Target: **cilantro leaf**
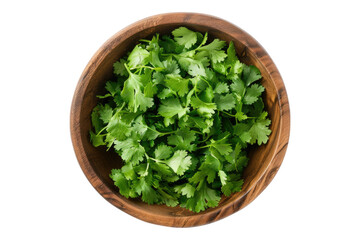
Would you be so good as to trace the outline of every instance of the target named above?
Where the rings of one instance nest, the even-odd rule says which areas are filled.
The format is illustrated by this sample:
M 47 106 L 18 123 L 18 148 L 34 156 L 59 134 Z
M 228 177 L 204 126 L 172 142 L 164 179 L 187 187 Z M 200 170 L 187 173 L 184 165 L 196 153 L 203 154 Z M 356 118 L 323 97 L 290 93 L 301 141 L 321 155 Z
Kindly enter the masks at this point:
M 113 109 L 107 104 L 104 105 L 106 106 L 101 106 L 99 110 L 100 119 L 105 123 L 108 123 L 109 122 L 111 118 L 113 113 Z
M 124 122 L 119 118 L 117 114 L 115 114 L 110 120 L 107 126 L 106 127 L 107 132 L 115 138 L 120 141 L 125 139 L 126 137 L 130 136 L 131 132 L 129 128 L 129 125 Z
M 221 111 L 225 110 L 229 110 L 235 107 L 235 99 L 232 94 L 226 94 L 225 96 L 221 95 L 216 97 L 215 100 L 216 106 L 217 104 L 217 109 L 219 109 Z
M 139 107 L 141 111 L 146 111 L 146 109 L 151 107 L 153 104 L 153 98 L 147 97 L 146 98 L 144 94 L 142 91 L 143 86 L 140 75 L 134 74 L 128 69 L 126 65 L 125 66 L 127 69 L 129 74 L 129 78 L 124 82 L 124 86 L 122 91 L 121 94 L 122 98 L 128 103 L 130 109 L 134 112 L 136 112 Z
M 223 170 L 219 170 L 218 174 L 220 179 L 221 183 L 223 186 L 226 185 L 227 181 L 227 175 Z
M 227 50 L 227 62 L 230 64 L 234 62 L 238 61 L 238 59 L 236 55 L 236 52 L 235 47 L 233 42 L 231 41 L 229 44 L 229 46 Z
M 251 104 L 255 103 L 258 99 L 258 98 L 264 90 L 264 87 L 260 85 L 256 84 L 254 84 L 247 88 L 246 93 L 244 97 L 244 103 L 247 104 Z
M 242 188 L 244 182 L 241 178 L 240 180 L 232 181 L 227 181 L 226 184 L 221 187 L 221 191 L 223 192 L 225 196 L 229 196 L 233 193 L 235 192 L 239 192 Z
M 126 197 L 127 198 L 129 198 L 131 190 L 129 183 L 123 174 L 120 169 L 113 169 L 111 172 L 110 177 L 114 182 L 115 185 L 119 188 L 120 194 Z
M 252 83 L 258 80 L 262 77 L 260 72 L 259 69 L 254 66 L 244 66 L 242 77 L 246 85 L 247 86 L 248 86 Z
M 190 30 L 185 27 L 180 27 L 180 28 L 174 30 L 172 33 L 176 42 L 181 45 L 182 45 L 187 49 L 191 48 L 197 41 L 197 34 L 194 32 Z
M 235 80 L 230 86 L 231 90 L 237 94 L 242 97 L 244 94 L 246 89 L 245 86 L 244 82 L 241 80 Z
M 193 197 L 189 198 L 188 199 L 182 206 L 190 210 L 190 211 L 199 212 L 204 210 L 209 207 L 212 207 L 217 206 L 219 201 L 220 201 L 220 197 L 216 192 L 216 191 L 210 188 L 209 188 L 204 182 L 196 192 L 195 192 Z
M 168 74 L 172 74 L 176 75 L 180 74 L 180 70 L 178 65 L 176 61 L 171 59 L 165 59 L 167 60 L 163 61 L 163 64 L 165 68 L 166 73 Z
M 151 204 L 155 203 L 159 200 L 159 196 L 157 192 L 152 188 L 151 184 L 145 177 L 141 177 L 139 181 L 135 184 L 134 188 L 137 193 L 137 194 L 141 195 L 141 199 L 145 202 L 149 204 Z
M 143 160 L 145 154 L 145 150 L 143 146 L 141 146 L 139 142 L 132 138 L 128 138 L 127 140 L 121 141 L 115 140 L 114 145 L 115 150 L 119 151 L 122 158 L 125 162 L 130 162 L 134 165 L 136 165 Z
M 213 63 L 216 63 L 224 61 L 227 56 L 227 54 L 222 50 L 221 50 L 226 44 L 226 42 L 224 41 L 220 41 L 219 39 L 215 39 L 213 42 L 205 46 L 203 46 L 198 50 L 202 51 L 206 51 L 208 54 L 210 58 Z
M 145 87 L 144 88 L 144 96 L 148 98 L 153 98 L 156 93 L 157 93 L 158 89 L 154 83 L 150 81 L 149 81 Z
M 169 136 L 167 140 L 169 145 L 173 145 L 176 146 L 176 149 L 187 150 L 191 152 L 195 150 L 196 146 L 193 144 L 191 143 L 194 142 L 196 140 L 196 136 L 195 132 L 190 130 L 191 129 L 182 128 L 184 129 L 180 129 L 174 134 Z
M 227 93 L 229 92 L 229 88 L 227 84 L 223 82 L 219 82 L 219 84 L 218 82 L 214 90 L 214 93 L 222 94 L 223 93 Z
M 118 75 L 127 77 L 128 75 L 128 73 L 124 65 L 127 62 L 123 59 L 120 59 L 120 60 L 116 62 L 113 64 L 114 72 L 114 73 Z
M 215 113 L 216 105 L 215 103 L 207 103 L 201 100 L 197 97 L 195 97 L 195 96 L 191 98 L 191 103 L 190 103 L 194 109 L 196 109 L 200 115 L 202 115 L 208 118 L 209 118 Z
M 103 146 L 101 145 L 106 145 L 104 141 L 104 136 L 100 135 L 96 135 L 96 134 L 92 132 L 94 131 L 90 131 L 90 140 L 92 143 L 94 147 Z
M 257 142 L 258 144 L 259 145 L 267 143 L 268 139 L 269 134 L 270 136 L 271 131 L 268 126 L 270 125 L 271 121 L 268 119 L 264 120 L 257 120 L 252 126 L 249 131 L 251 138 L 250 144 Z
M 180 193 L 185 196 L 187 196 L 187 198 L 189 198 L 193 197 L 196 189 L 191 185 L 191 184 L 187 183 L 183 185 L 179 185 L 174 188 L 176 192 Z
M 132 164 L 125 164 L 121 169 L 121 171 L 126 179 L 129 180 L 133 180 L 137 178 L 135 177 L 137 177 Z
M 159 99 L 163 99 L 162 100 L 169 97 L 174 96 L 175 92 L 168 88 L 165 88 L 157 95 Z
M 142 66 L 147 64 L 149 61 L 149 59 L 150 53 L 146 50 L 142 48 L 138 45 L 136 45 L 132 52 L 130 54 L 128 58 L 128 64 L 130 68 L 134 68 L 138 66 Z
M 228 155 L 232 150 L 231 144 L 227 143 L 227 139 L 228 135 L 227 136 L 219 140 L 214 140 L 212 139 L 211 138 L 209 147 L 213 147 L 214 148 L 222 155 Z
M 178 61 L 180 65 L 184 70 L 188 72 L 188 74 L 194 77 L 199 76 L 206 76 L 206 73 L 205 68 L 202 62 L 191 58 L 189 57 L 178 57 Z
M 165 81 L 167 86 L 174 91 L 178 93 L 178 95 L 182 97 L 183 96 L 189 91 L 188 87 L 189 79 L 182 78 L 180 75 L 168 74 L 167 73 Z
M 170 118 L 176 115 L 180 118 L 185 115 L 188 110 L 188 108 L 184 108 L 181 104 L 179 100 L 176 98 L 167 98 L 169 99 L 162 100 L 160 107 L 158 109 L 158 114 L 166 118 Z
M 162 160 L 165 159 L 169 158 L 173 151 L 172 152 L 172 148 L 164 144 L 163 144 L 161 145 L 160 145 L 156 148 L 155 153 L 155 158 L 158 159 Z
M 101 105 L 99 104 L 93 108 L 91 115 L 91 121 L 93 128 L 94 126 L 95 132 L 96 133 L 98 133 L 103 127 L 103 123 L 101 119 L 100 120 L 100 116 L 99 112 L 101 108 Z
M 121 86 L 122 85 L 118 82 L 109 81 L 107 82 L 106 83 L 105 88 L 111 95 L 112 96 L 114 97 L 116 93 L 120 92 Z
M 187 156 L 187 152 L 183 150 L 179 150 L 174 153 L 174 154 L 170 159 L 166 160 L 166 164 L 171 168 L 172 168 L 175 173 L 181 176 L 182 175 L 183 175 L 186 170 L 190 167 L 191 163 L 191 156 Z

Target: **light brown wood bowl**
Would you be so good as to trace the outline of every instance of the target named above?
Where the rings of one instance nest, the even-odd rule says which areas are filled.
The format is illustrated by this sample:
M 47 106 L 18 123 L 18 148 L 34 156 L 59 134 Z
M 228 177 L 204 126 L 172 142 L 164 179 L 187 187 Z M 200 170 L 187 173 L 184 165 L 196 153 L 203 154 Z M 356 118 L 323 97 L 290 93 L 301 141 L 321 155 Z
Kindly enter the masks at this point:
M 290 115 L 287 95 L 283 81 L 275 65 L 268 54 L 256 40 L 240 28 L 226 21 L 212 16 L 194 13 L 170 13 L 149 17 L 133 24 L 120 31 L 110 38 L 95 54 L 87 65 L 80 78 L 74 94 L 71 110 L 70 124 L 72 140 L 77 159 L 84 173 L 92 185 L 105 199 L 118 208 L 139 219 L 156 224 L 177 227 L 186 227 L 202 225 L 219 220 L 245 207 L 257 197 L 269 184 L 277 172 L 283 160 L 288 143 L 290 127 Z M 93 108 L 98 102 L 96 95 L 102 93 L 106 81 L 113 78 L 113 63 L 129 51 L 137 44 L 139 39 L 148 38 L 156 33 L 168 34 L 174 29 L 183 26 L 203 33 L 208 32 L 209 36 L 229 42 L 233 41 L 241 61 L 245 63 L 254 65 L 260 69 L 263 77 L 261 82 L 266 89 L 264 100 L 266 108 L 272 121 L 271 127 L 272 133 L 267 144 L 256 148 L 250 152 L 250 161 L 244 173 L 244 185 L 242 191 L 234 194 L 229 197 L 223 197 L 218 206 L 199 213 L 195 213 L 179 207 L 168 207 L 164 205 L 149 205 L 138 199 L 127 199 L 120 195 L 109 176 L 111 169 L 121 167 L 121 159 L 117 154 L 111 151 L 106 152 L 104 147 L 94 148 L 89 140 L 89 131 L 91 127 L 90 115 Z

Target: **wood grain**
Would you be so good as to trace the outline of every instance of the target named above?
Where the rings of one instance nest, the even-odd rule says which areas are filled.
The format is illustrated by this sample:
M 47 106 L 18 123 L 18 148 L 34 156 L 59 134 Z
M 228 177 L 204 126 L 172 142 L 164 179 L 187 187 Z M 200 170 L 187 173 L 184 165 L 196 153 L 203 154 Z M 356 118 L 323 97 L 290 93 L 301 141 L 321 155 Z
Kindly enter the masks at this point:
M 188 227 L 202 225 L 216 221 L 236 212 L 249 204 L 265 189 L 275 176 L 283 160 L 289 140 L 290 124 L 290 116 L 289 105 L 286 90 L 282 79 L 273 61 L 264 49 L 257 41 L 244 31 L 231 23 L 212 16 L 194 13 L 172 13 L 153 16 L 137 22 L 118 32 L 105 43 L 94 55 L 86 67 L 81 76 L 75 91 L 71 108 L 70 123 L 72 141 L 77 159 L 84 173 L 92 185 L 105 199 L 118 208 L 135 217 L 154 224 L 177 227 Z M 179 207 L 174 208 L 163 205 L 149 205 L 137 199 L 127 199 L 121 196 L 109 176 L 111 169 L 122 167 L 118 155 L 110 151 L 106 152 L 104 148 L 96 148 L 91 145 L 88 134 L 91 127 L 90 114 L 97 101 L 96 95 L 101 93 L 106 81 L 112 78 L 112 64 L 134 47 L 139 39 L 151 37 L 154 33 L 168 34 L 178 26 L 185 26 L 191 29 L 202 32 L 208 32 L 209 36 L 227 41 L 233 41 L 241 61 L 258 67 L 263 75 L 262 83 L 266 89 L 264 100 L 269 116 L 272 121 L 271 127 L 272 133 L 267 144 L 257 148 L 250 152 L 250 159 L 249 164 L 244 173 L 244 185 L 242 191 L 227 197 L 223 197 L 218 207 L 209 209 L 200 213 L 194 213 Z

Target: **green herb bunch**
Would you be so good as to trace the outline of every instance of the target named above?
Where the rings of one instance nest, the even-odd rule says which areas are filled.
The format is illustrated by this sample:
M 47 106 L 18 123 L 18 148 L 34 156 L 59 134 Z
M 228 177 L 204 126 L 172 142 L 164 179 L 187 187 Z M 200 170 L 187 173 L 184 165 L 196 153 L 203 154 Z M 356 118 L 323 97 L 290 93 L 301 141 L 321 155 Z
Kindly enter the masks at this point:
M 119 189 L 120 194 L 128 198 L 140 198 L 148 204 L 165 204 L 169 206 L 180 206 L 196 212 L 202 211 L 209 207 L 217 206 L 222 194 L 228 196 L 241 190 L 243 184 L 242 173 L 248 162 L 247 150 L 249 145 L 266 143 L 271 132 L 269 128 L 270 122 L 261 95 L 265 89 L 258 81 L 261 77 L 260 71 L 254 66 L 248 66 L 240 62 L 232 42 L 227 46 L 226 42 L 216 39 L 208 43 L 208 35 L 192 31 L 183 26 L 172 31 L 172 36 L 156 35 L 150 40 L 142 39 L 127 56 L 114 63 L 114 73 L 117 79 L 106 83 L 107 94 L 98 97 L 100 102 L 93 110 L 91 116 L 93 129 L 90 133 L 91 142 L 95 147 L 106 146 L 108 150 L 112 148 L 122 157 L 123 168 L 111 170 L 110 177 Z

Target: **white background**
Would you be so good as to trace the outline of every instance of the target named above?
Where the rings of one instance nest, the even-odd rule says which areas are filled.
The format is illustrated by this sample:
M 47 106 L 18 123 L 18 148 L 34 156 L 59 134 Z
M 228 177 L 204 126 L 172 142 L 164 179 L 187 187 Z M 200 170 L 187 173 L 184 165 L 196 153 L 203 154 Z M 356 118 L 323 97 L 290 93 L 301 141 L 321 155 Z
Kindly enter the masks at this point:
M 360 76 L 360 13 L 355 1 L 197 1 L 165 1 L 150 0 L 138 1 L 0 1 L 0 101 L 1 107 L 0 128 L 0 239 L 130 239 L 298 239 L 360 239 L 360 197 L 359 116 Z M 143 222 L 124 213 L 111 205 L 98 194 L 86 179 L 77 162 L 70 139 L 69 118 L 72 96 L 81 73 L 94 53 L 105 41 L 119 30 L 136 21 L 154 14 L 177 11 L 199 12 L 217 16 L 236 24 L 257 39 L 270 54 L 281 73 L 287 89 L 291 111 L 291 135 L 287 153 L 278 174 L 266 190 L 252 203 L 244 209 L 220 221 L 204 226 L 184 229 L 164 227 Z

